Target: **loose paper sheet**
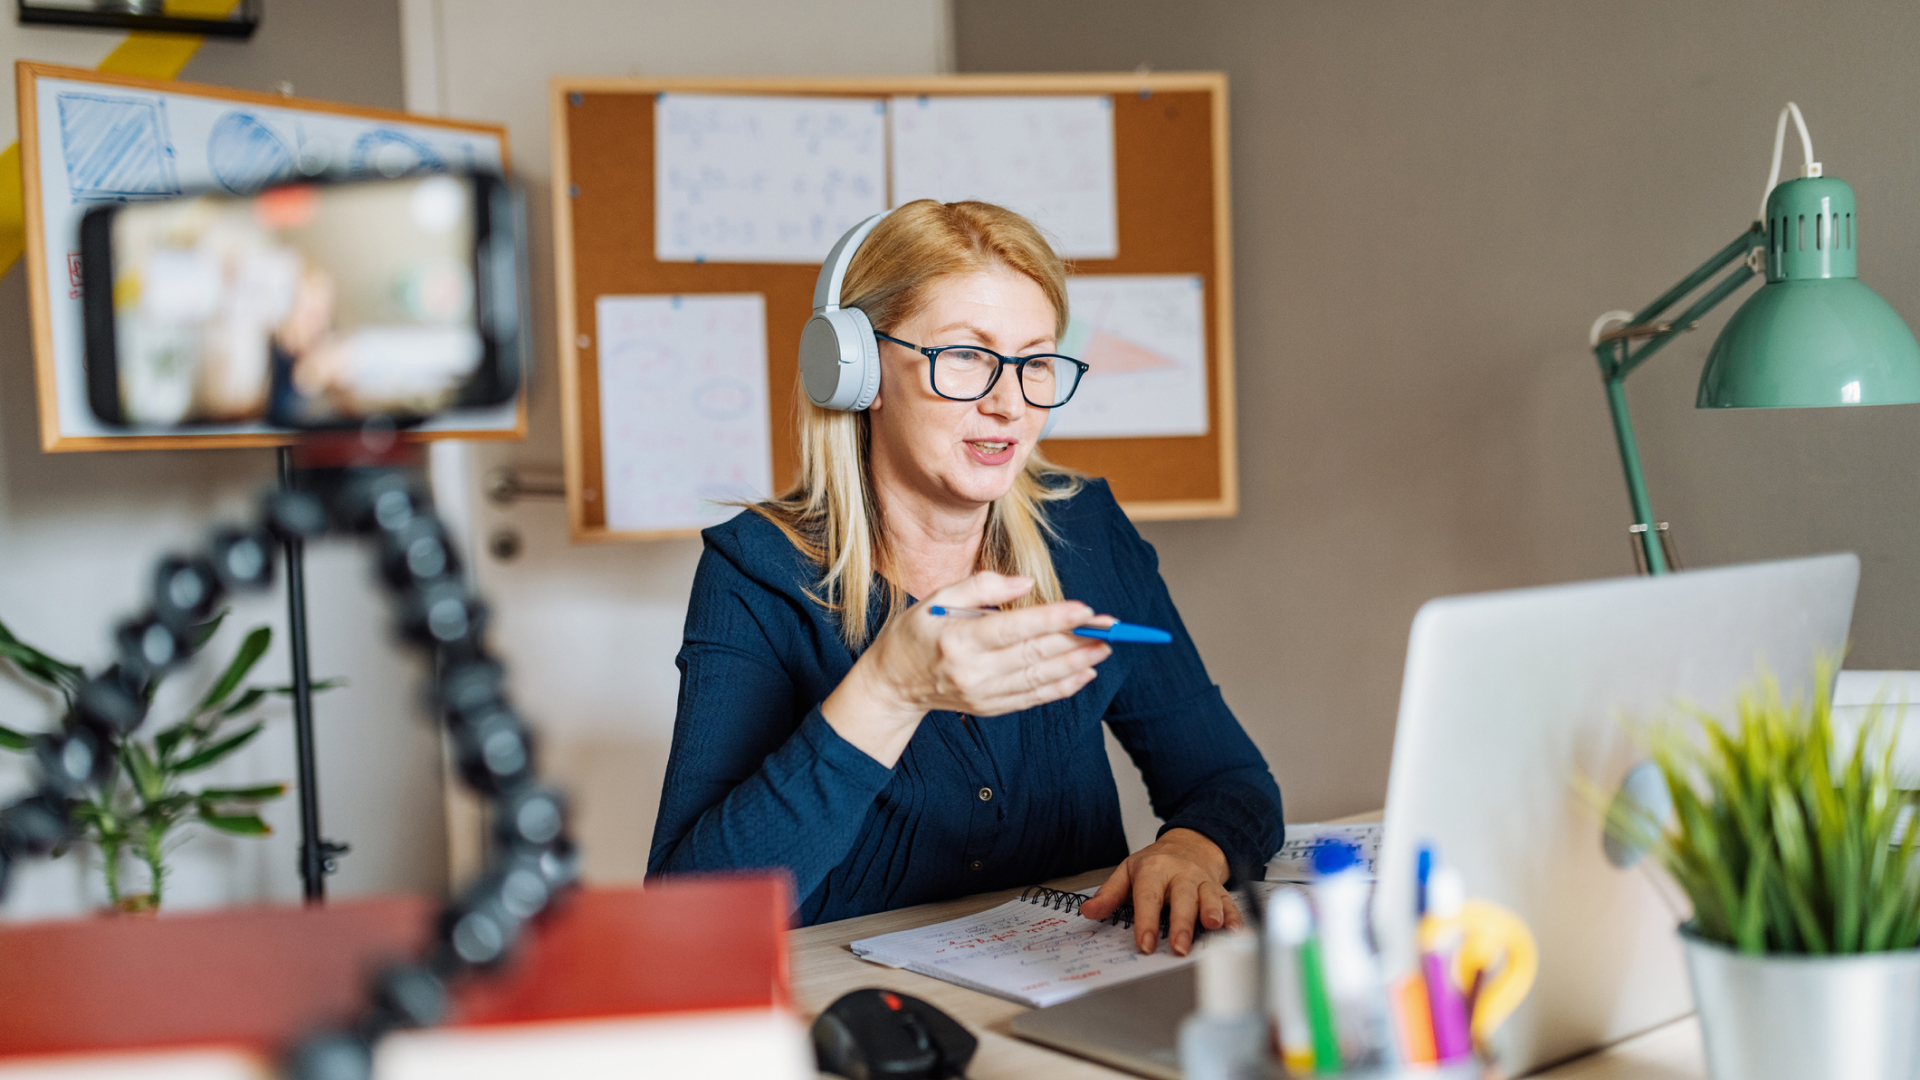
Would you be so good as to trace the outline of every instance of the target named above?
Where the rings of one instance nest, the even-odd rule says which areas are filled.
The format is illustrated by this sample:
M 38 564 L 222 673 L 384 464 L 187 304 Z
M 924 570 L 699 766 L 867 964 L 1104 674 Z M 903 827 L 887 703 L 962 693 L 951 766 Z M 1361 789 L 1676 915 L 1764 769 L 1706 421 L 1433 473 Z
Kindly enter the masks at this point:
M 738 511 L 721 501 L 765 498 L 771 491 L 770 419 L 767 388 L 764 296 L 758 293 L 677 296 L 600 296 L 596 301 L 603 486 L 609 530 L 650 531 L 700 528 L 725 520 Z
M 1029 217 L 1048 233 L 1058 253 L 1066 258 L 1115 258 L 1118 250 L 1112 99 L 1103 96 L 898 96 L 892 102 L 893 206 L 928 197 L 944 202 L 973 199 L 1004 205 Z
M 656 258 L 662 262 L 685 261 L 819 264 L 842 234 L 863 219 L 886 209 L 885 106 L 882 100 L 788 96 L 660 94 L 655 100 Z
M 1061 416 L 1050 438 L 1072 438 L 1206 435 L 1208 428 L 1208 388 L 1203 281 L 1198 275 L 1074 275 L 1067 280 L 1072 324 L 1059 350 L 1091 365 L 1070 402 L 1060 408 Z
M 1281 850 L 1268 865 L 1267 882 L 1311 882 L 1314 877 L 1311 866 L 1313 848 L 1325 840 L 1337 839 L 1361 849 L 1359 864 L 1370 878 L 1375 877 L 1383 826 L 1380 822 L 1351 824 L 1291 824 L 1287 826 L 1287 838 Z

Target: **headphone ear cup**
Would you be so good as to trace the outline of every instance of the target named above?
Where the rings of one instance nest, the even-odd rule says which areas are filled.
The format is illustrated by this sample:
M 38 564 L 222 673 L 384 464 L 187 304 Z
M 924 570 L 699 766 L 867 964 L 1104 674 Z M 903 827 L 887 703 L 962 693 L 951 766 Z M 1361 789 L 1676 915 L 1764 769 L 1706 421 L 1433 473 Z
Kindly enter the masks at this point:
M 863 411 L 868 409 L 878 394 L 880 378 L 879 342 L 867 314 L 859 308 L 844 308 L 834 314 L 842 315 L 860 355 L 853 370 L 848 373 L 856 382 L 859 389 L 849 411 Z
M 878 345 L 864 311 L 848 308 L 815 313 L 803 329 L 799 352 L 802 383 L 810 400 L 818 406 L 839 411 L 865 410 L 877 394 L 879 382 Z

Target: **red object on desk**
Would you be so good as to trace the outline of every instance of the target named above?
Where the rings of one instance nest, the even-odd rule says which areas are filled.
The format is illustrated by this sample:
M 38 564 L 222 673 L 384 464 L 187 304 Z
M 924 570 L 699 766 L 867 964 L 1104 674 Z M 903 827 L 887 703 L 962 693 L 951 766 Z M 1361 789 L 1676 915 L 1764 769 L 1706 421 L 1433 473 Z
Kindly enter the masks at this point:
M 337 901 L 323 908 L 265 907 L 151 918 L 101 917 L 0 927 L 0 1057 L 187 1046 L 235 1046 L 270 1054 L 313 1028 L 349 1021 L 365 1006 L 369 976 L 383 963 L 421 956 L 437 905 L 420 897 Z M 587 889 L 571 895 L 523 941 L 511 966 L 494 976 L 468 977 L 455 985 L 453 1024 L 476 1026 L 789 1005 L 785 932 L 791 906 L 783 877 L 744 876 L 666 881 L 649 888 Z

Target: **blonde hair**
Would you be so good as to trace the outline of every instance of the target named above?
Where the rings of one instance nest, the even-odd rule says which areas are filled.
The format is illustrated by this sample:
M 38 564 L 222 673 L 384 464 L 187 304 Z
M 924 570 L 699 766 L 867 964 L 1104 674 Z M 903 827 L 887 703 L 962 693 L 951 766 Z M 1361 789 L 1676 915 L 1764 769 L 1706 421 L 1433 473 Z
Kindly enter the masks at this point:
M 891 547 L 874 493 L 870 466 L 871 420 L 869 413 L 821 409 L 799 391 L 800 468 L 795 485 L 779 497 L 749 507 L 775 524 L 822 572 L 813 598 L 835 613 L 843 640 L 857 654 L 871 639 L 869 616 L 875 572 L 883 575 L 890 614 L 903 608 L 906 594 L 891 572 Z M 1056 338 L 1065 331 L 1068 315 L 1064 265 L 1032 223 L 1012 211 L 987 203 L 920 200 L 895 209 L 871 231 L 848 268 L 843 285 L 844 306 L 862 309 L 876 330 L 889 332 L 924 309 L 932 285 L 951 276 L 1004 267 L 1039 283 L 1056 314 Z M 1047 543 L 1054 534 L 1044 506 L 1079 492 L 1083 476 L 1047 461 L 1036 448 L 1008 492 L 990 505 L 977 569 L 1033 578 L 1035 589 L 1012 607 L 1061 600 L 1061 589 Z

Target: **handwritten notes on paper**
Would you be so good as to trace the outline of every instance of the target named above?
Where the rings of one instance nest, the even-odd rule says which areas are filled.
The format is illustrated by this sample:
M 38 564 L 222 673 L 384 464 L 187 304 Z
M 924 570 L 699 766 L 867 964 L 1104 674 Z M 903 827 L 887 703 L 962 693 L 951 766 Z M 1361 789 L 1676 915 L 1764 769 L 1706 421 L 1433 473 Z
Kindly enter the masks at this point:
M 1070 403 L 1062 408 L 1052 438 L 1096 438 L 1205 435 L 1208 430 L 1208 370 L 1206 354 L 1206 321 L 1203 283 L 1199 275 L 1073 275 L 1067 281 L 1072 321 L 1060 350 L 1091 365 Z
M 1267 882 L 1311 882 L 1314 876 L 1311 868 L 1313 848 L 1328 840 L 1336 839 L 1359 848 L 1360 856 L 1359 864 L 1370 877 L 1374 875 L 1384 826 L 1378 822 L 1343 824 L 1288 824 L 1285 843 L 1268 866 Z
M 658 261 L 819 263 L 846 229 L 886 208 L 885 107 L 880 100 L 794 96 L 660 94 L 655 101 L 655 242 Z
M 852 942 L 849 948 L 863 958 L 913 971 L 1038 1008 L 1076 997 L 1090 990 L 1180 967 L 1193 959 L 1174 956 L 1164 936 L 1154 954 L 1139 953 L 1130 927 L 1084 919 L 1076 913 L 1017 899 L 974 916 Z
M 762 294 L 713 294 L 680 296 L 600 296 L 596 305 L 603 483 L 608 528 L 616 530 L 659 531 L 699 528 L 722 521 L 736 512 L 725 501 L 764 498 L 771 490 L 771 444 L 766 364 L 765 306 Z
M 892 103 L 893 206 L 926 197 L 945 202 L 971 199 L 999 204 L 1026 215 L 1048 233 L 1059 255 L 1068 258 L 1114 258 L 1119 254 L 1112 101 L 1107 96 L 940 96 L 896 96 Z

